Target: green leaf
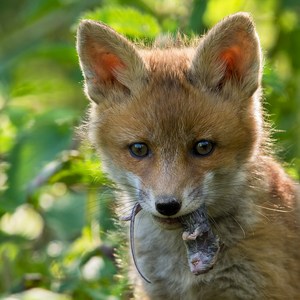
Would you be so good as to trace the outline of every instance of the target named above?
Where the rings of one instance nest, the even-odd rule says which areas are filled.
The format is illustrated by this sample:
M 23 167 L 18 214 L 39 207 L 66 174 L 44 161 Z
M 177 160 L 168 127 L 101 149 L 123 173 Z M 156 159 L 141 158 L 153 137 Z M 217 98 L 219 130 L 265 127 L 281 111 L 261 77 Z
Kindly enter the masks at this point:
M 100 8 L 93 11 L 87 12 L 82 15 L 80 19 L 89 19 L 93 20 L 100 21 L 110 26 L 120 33 L 134 39 L 138 39 L 147 38 L 152 39 L 156 37 L 161 31 L 160 26 L 155 18 L 149 14 L 142 13 L 135 9 L 134 8 L 118 6 L 109 6 Z
M 61 197 L 54 202 L 53 206 L 44 213 L 44 215 L 46 222 L 51 229 L 59 240 L 70 240 L 79 235 L 85 223 L 85 195 L 78 193 L 68 193 L 62 197 Z
M 0 204 L 0 208 L 10 211 L 26 201 L 27 193 L 26 189 L 29 183 L 39 172 L 44 165 L 55 158 L 58 153 L 70 146 L 72 138 L 72 127 L 70 124 L 69 116 L 64 113 L 52 111 L 44 114 L 35 120 L 35 126 L 28 128 L 20 129 L 16 142 L 10 153 L 8 160 L 10 167 L 7 173 L 9 182 L 8 188 Z M 61 121 L 58 120 L 62 117 Z

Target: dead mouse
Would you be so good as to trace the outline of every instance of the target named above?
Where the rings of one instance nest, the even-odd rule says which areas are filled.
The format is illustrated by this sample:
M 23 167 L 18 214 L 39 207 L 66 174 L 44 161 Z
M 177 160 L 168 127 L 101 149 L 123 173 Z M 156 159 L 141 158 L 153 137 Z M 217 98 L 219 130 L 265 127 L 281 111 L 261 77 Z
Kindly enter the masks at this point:
M 189 266 L 192 273 L 196 275 L 205 273 L 210 270 L 213 266 L 215 262 L 220 248 L 219 243 L 219 239 L 214 233 L 209 222 L 207 213 L 205 205 L 201 205 L 198 209 L 191 213 L 187 215 L 180 217 L 180 220 L 184 230 L 182 237 L 186 247 Z

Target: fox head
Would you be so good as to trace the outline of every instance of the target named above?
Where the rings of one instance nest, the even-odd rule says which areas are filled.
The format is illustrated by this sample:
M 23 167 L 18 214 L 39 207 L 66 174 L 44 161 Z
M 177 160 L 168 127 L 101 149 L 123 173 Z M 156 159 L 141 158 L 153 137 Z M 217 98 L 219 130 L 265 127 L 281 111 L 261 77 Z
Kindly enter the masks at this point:
M 139 48 L 135 45 L 106 25 L 92 21 L 82 21 L 78 29 L 77 48 L 85 81 L 85 91 L 91 102 L 88 131 L 89 139 L 100 153 L 105 170 L 113 180 L 126 190 L 128 197 L 141 205 L 145 211 L 159 218 L 168 218 L 181 216 L 193 211 L 205 203 L 210 214 L 217 216 L 236 207 L 243 201 L 240 189 L 247 185 L 249 166 L 256 160 L 261 148 L 263 136 L 263 128 L 260 104 L 260 93 L 262 58 L 259 40 L 252 21 L 247 13 L 237 13 L 226 18 L 213 27 L 205 36 L 198 40 L 196 47 L 190 45 L 144 48 Z

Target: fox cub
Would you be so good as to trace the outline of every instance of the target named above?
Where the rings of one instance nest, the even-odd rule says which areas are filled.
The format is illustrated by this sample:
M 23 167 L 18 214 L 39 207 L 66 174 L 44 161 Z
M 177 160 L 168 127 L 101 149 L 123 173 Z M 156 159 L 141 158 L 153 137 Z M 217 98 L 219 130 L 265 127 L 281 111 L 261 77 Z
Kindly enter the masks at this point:
M 88 137 L 101 156 L 105 172 L 117 183 L 120 194 L 120 213 L 129 212 L 132 226 L 135 218 L 135 232 L 130 237 L 134 243 L 133 256 L 139 272 L 131 273 L 135 299 L 172 300 L 225 299 L 300 299 L 300 250 L 299 187 L 285 173 L 271 155 L 268 127 L 264 121 L 261 102 L 262 53 L 258 36 L 250 16 L 246 13 L 237 13 L 226 18 L 217 24 L 201 39 L 190 41 L 168 41 L 163 45 L 155 44 L 150 48 L 135 45 L 106 25 L 88 20 L 82 21 L 78 29 L 77 48 L 84 77 L 86 95 L 91 100 L 88 125 Z

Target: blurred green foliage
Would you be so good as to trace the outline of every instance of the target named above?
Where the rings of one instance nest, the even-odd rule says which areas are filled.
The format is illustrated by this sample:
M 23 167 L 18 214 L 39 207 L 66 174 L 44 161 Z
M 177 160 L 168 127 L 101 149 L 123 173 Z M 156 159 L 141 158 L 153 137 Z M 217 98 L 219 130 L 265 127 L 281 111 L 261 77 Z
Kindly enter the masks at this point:
M 248 11 L 252 13 L 266 54 L 264 75 L 265 107 L 276 129 L 274 133 L 280 154 L 290 174 L 299 180 L 300 168 L 300 6 L 299 0 L 268 0 L 264 1 L 220 0 L 115 0 L 111 1 L 77 0 L 14 0 L 0 2 L 1 25 L 0 30 L 1 47 L 0 52 L 0 260 L 0 298 L 7 299 L 13 294 L 15 299 L 127 299 L 129 294 L 126 288 L 126 278 L 116 279 L 117 268 L 111 251 L 116 245 L 125 243 L 124 239 L 115 233 L 116 227 L 111 220 L 112 186 L 100 171 L 100 164 L 91 150 L 80 145 L 73 131 L 83 117 L 87 102 L 82 92 L 82 78 L 78 65 L 75 49 L 75 32 L 79 19 L 88 18 L 103 21 L 131 39 L 152 41 L 157 35 L 167 32 L 175 33 L 179 30 L 187 34 L 202 33 L 223 17 L 237 11 Z

